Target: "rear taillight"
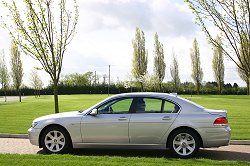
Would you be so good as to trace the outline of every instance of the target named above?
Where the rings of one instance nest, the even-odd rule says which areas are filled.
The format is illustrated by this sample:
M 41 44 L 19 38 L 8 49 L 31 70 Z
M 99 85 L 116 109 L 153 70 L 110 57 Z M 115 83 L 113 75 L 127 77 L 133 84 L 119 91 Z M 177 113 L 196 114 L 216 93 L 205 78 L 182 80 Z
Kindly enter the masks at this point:
M 224 126 L 228 125 L 228 121 L 226 117 L 220 117 L 216 119 L 213 124 L 215 125 Z

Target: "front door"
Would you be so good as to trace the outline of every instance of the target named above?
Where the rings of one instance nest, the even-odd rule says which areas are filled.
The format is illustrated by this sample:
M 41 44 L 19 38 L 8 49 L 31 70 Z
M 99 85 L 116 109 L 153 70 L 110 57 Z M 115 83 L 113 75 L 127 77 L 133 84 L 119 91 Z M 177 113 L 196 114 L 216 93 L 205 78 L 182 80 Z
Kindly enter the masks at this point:
M 126 143 L 124 144 L 129 143 L 128 132 L 128 126 L 131 115 L 129 112 L 130 106 L 132 102 L 132 98 L 124 98 L 120 99 L 116 99 L 108 102 L 104 104 L 97 108 L 98 112 L 98 114 L 94 116 L 90 115 L 86 115 L 88 116 L 82 118 L 81 126 L 81 130 L 83 139 L 83 143 L 111 143 L 115 144 Z

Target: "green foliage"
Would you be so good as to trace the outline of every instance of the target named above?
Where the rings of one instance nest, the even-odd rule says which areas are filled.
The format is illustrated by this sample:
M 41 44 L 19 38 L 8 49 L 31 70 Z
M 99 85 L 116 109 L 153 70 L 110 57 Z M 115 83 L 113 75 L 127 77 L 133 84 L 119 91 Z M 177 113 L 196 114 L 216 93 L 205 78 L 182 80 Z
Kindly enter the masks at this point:
M 201 67 L 200 58 L 200 54 L 197 41 L 195 37 L 193 44 L 193 48 L 190 49 L 190 54 L 192 66 L 192 74 L 191 76 L 194 81 L 196 85 L 197 94 L 201 93 L 200 92 L 200 87 L 202 82 L 203 76 L 203 72 Z
M 68 86 L 60 83 L 58 86 L 60 95 L 69 94 L 104 94 L 108 93 L 108 84 L 97 84 L 86 86 Z M 168 93 L 176 92 L 179 94 L 195 94 L 195 84 L 191 82 L 186 82 L 180 83 L 178 90 L 176 91 L 173 81 L 169 82 L 162 82 L 162 92 L 170 92 Z M 132 81 L 125 81 L 114 84 L 110 84 L 109 91 L 110 89 L 110 94 L 124 93 L 129 92 L 136 92 L 140 91 L 140 84 L 136 82 Z M 247 87 L 239 87 L 235 88 L 229 83 L 224 84 L 224 88 L 222 91 L 222 95 L 247 95 Z M 145 77 L 144 87 L 145 91 L 155 92 L 159 91 L 158 83 L 156 77 L 153 75 L 148 75 L 148 73 Z M 200 90 L 200 94 L 218 94 L 217 90 L 219 85 L 215 82 L 203 82 Z M 53 85 L 49 85 L 49 86 L 44 88 L 40 90 L 40 95 L 53 95 Z M 32 95 L 36 94 L 35 89 L 28 87 L 23 86 L 22 89 L 22 94 L 26 96 Z M 8 88 L 6 91 L 6 95 L 11 96 L 19 95 L 12 89 Z M 5 95 L 4 90 L 0 88 L 0 97 Z
M 55 112 L 58 113 L 59 112 L 58 101 L 58 84 L 60 77 L 62 66 L 63 58 L 67 47 L 74 35 L 79 14 L 77 5 L 75 0 L 69 2 L 74 8 L 67 8 L 68 3 L 66 3 L 66 0 L 60 0 L 59 2 L 51 0 L 47 1 L 41 0 L 25 0 L 23 1 L 25 8 L 25 17 L 20 13 L 20 9 L 16 4 L 15 0 L 11 0 L 10 2 L 3 1 L 3 5 L 7 8 L 9 12 L 5 14 L 10 18 L 3 23 L 3 27 L 9 31 L 10 35 L 17 45 L 27 54 L 38 61 L 39 61 L 44 70 L 49 74 L 54 85 L 54 92 Z M 58 5 L 54 5 L 55 2 Z
M 19 99 L 21 103 L 21 91 L 20 87 L 21 87 L 23 76 L 24 75 L 23 70 L 22 63 L 20 55 L 20 51 L 18 50 L 18 46 L 16 44 L 14 40 L 12 40 L 10 51 L 11 53 L 11 74 L 13 83 L 16 90 L 19 94 Z
M 245 33 L 242 33 L 242 42 L 240 46 L 240 55 L 242 60 L 245 60 L 241 63 L 243 63 L 245 67 L 249 62 L 250 60 L 250 42 Z M 249 92 L 250 76 L 246 71 L 247 70 L 242 70 L 242 68 L 243 68 L 241 64 L 240 63 L 240 67 L 238 67 L 238 73 L 241 79 L 246 83 L 247 87 L 247 93 L 249 96 Z M 244 54 L 248 54 L 249 55 L 248 59 L 244 59 Z
M 158 34 L 156 33 L 155 32 L 155 36 L 154 53 L 154 69 L 155 75 L 157 78 L 157 80 L 159 83 L 160 90 L 162 90 L 162 82 L 165 76 L 165 72 L 166 66 L 164 59 L 164 55 L 163 44 L 161 44 L 158 38 L 159 38 Z
M 250 40 L 250 21 L 249 17 L 250 13 L 249 6 L 249 0 L 215 0 L 184 0 L 189 6 L 193 13 L 196 17 L 196 23 L 200 26 L 207 36 L 208 40 L 211 44 L 219 49 L 222 49 L 224 54 L 231 60 L 243 71 L 248 75 L 248 79 L 250 82 L 250 61 L 249 46 L 249 42 L 245 42 Z M 223 45 L 216 40 L 212 35 L 214 29 L 218 30 L 221 38 L 223 42 Z M 210 28 L 212 24 L 214 27 Z M 243 45 L 244 49 L 241 49 Z
M 10 78 L 9 77 L 7 66 L 5 60 L 4 51 L 2 51 L 0 55 L 0 83 L 2 87 L 3 91 L 4 89 L 5 97 L 6 97 L 6 92 L 9 85 Z M 5 99 L 6 102 L 6 98 Z
M 180 83 L 179 71 L 179 67 L 177 59 L 174 52 L 173 53 L 173 61 L 170 67 L 170 72 L 172 79 L 173 85 L 174 83 L 174 91 L 177 92 L 178 92 L 179 87 Z
M 160 86 L 158 86 L 159 84 L 158 76 L 154 75 L 146 74 L 144 77 L 144 83 L 145 85 L 144 90 L 149 91 L 153 91 L 155 92 L 160 90 L 160 91 L 164 90 L 162 88 L 162 83 L 160 83 Z
M 41 90 L 43 85 L 42 81 L 36 70 L 32 70 L 30 74 L 30 77 L 31 87 L 36 90 Z
M 68 74 L 63 77 L 61 83 L 59 84 L 62 84 L 66 86 L 91 86 L 93 81 L 92 82 L 93 78 L 93 72 L 86 72 L 88 73 L 80 74 L 78 73 Z
M 219 93 L 220 95 L 223 87 L 224 81 L 224 64 L 223 57 L 222 42 L 219 36 L 217 36 L 216 41 L 218 43 L 218 47 L 214 47 L 213 58 L 212 62 L 212 66 L 214 74 L 215 79 L 218 85 Z
M 40 96 L 40 90 L 42 89 L 43 85 L 43 83 L 41 79 L 36 70 L 32 70 L 30 74 L 30 82 L 31 86 L 34 90 L 35 91 L 35 95 L 36 97 Z
M 141 91 L 145 90 L 143 88 L 144 77 L 147 73 L 148 55 L 148 53 L 145 47 L 145 40 L 144 33 L 141 29 L 137 27 L 136 30 L 135 37 L 132 41 L 133 49 L 132 69 L 132 74 L 137 81 L 138 82 L 140 83 L 141 87 Z

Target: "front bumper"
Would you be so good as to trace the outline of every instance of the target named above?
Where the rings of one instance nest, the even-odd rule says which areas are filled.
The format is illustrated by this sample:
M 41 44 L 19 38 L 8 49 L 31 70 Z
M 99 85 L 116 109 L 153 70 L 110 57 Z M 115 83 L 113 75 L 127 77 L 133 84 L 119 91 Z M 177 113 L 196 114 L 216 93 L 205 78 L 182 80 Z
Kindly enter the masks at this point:
M 28 136 L 31 144 L 39 146 L 39 137 L 41 130 L 42 129 L 37 129 L 30 127 L 32 128 L 28 129 Z

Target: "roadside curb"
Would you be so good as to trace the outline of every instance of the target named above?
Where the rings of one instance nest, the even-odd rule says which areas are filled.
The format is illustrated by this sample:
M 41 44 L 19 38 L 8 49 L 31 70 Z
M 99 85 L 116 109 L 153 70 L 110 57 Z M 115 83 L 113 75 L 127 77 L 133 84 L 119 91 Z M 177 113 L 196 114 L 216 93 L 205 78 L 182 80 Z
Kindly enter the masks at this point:
M 230 145 L 250 145 L 250 140 L 231 140 L 230 143 Z
M 0 138 L 17 138 L 24 139 L 28 139 L 28 134 L 0 134 Z
M 28 139 L 28 134 L 0 134 L 0 138 L 15 138 L 24 139 Z M 231 140 L 230 143 L 230 145 L 250 145 L 250 140 Z

